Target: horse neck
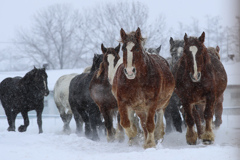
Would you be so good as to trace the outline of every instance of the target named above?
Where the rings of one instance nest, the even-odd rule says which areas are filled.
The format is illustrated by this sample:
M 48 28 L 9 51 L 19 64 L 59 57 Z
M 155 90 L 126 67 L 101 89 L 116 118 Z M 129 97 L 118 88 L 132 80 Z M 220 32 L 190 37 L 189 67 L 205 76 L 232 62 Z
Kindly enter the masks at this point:
M 135 65 L 136 69 L 141 71 L 139 72 L 137 72 L 138 77 L 139 76 L 146 75 L 146 74 L 148 70 L 148 65 L 150 61 L 150 58 L 149 54 L 144 53 L 144 50 L 141 54 L 140 52 L 140 55 L 138 59 L 136 64 Z

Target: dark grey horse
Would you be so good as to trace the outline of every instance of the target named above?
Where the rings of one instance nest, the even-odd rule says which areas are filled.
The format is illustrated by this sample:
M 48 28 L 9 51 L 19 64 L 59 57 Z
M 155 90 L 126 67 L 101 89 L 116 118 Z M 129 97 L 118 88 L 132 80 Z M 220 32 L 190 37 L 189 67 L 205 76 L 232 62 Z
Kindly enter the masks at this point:
M 168 133 L 172 131 L 174 125 L 178 132 L 182 132 L 182 121 L 181 116 L 179 112 L 181 105 L 180 99 L 174 91 L 164 114 L 166 121 L 166 133 Z M 171 71 L 173 67 L 183 54 L 184 40 L 173 40 L 172 36 L 170 39 L 170 51 L 171 57 L 166 59 L 169 63 Z
M 36 110 L 37 114 L 37 121 L 39 129 L 39 133 L 43 133 L 42 126 L 42 114 L 44 106 L 44 96 L 48 96 L 49 92 L 47 85 L 47 75 L 45 71 L 45 68 L 40 69 L 36 69 L 34 66 L 34 69 L 28 72 L 23 78 L 21 77 L 7 78 L 2 81 L 0 85 L 0 98 L 7 117 L 8 122 L 9 124 L 8 131 L 15 131 L 15 120 L 18 113 L 21 113 L 24 120 L 24 125 L 21 125 L 18 129 L 19 132 L 23 132 L 26 131 L 29 124 L 28 111 L 35 110 Z
M 93 59 L 93 63 L 91 68 L 90 73 L 83 73 L 79 75 L 76 76 L 71 80 L 69 88 L 69 103 L 76 122 L 80 122 L 80 116 L 81 116 L 85 124 L 85 135 L 89 138 L 95 141 L 96 141 L 100 140 L 97 131 L 97 126 L 105 128 L 104 124 L 101 119 L 101 114 L 99 109 L 97 105 L 90 96 L 89 86 L 92 78 L 95 73 L 95 72 L 99 67 L 103 59 L 103 54 L 99 55 L 100 54 L 95 54 Z M 80 125 L 77 125 L 77 131 L 80 131 Z

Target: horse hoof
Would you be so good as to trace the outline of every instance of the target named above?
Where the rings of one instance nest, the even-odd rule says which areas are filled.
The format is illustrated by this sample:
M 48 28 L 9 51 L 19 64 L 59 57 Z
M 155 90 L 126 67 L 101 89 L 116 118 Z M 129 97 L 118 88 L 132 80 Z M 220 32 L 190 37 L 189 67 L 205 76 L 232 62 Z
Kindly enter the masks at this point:
M 203 140 L 203 144 L 206 145 L 214 144 L 213 143 L 213 141 L 209 140 Z
M 157 143 L 158 145 L 158 143 L 162 143 L 164 139 L 165 138 L 162 138 L 158 140 Z
M 131 146 L 133 145 L 133 138 L 129 138 L 128 145 Z
M 8 127 L 8 129 L 6 130 L 11 131 L 15 131 L 15 128 Z
M 188 145 L 196 145 L 197 143 L 197 141 L 193 142 L 187 142 Z
M 18 129 L 19 132 L 25 132 L 26 131 L 26 127 L 23 125 L 21 125 Z
M 101 140 L 100 139 L 97 135 L 97 137 L 93 137 L 90 139 L 97 142 Z

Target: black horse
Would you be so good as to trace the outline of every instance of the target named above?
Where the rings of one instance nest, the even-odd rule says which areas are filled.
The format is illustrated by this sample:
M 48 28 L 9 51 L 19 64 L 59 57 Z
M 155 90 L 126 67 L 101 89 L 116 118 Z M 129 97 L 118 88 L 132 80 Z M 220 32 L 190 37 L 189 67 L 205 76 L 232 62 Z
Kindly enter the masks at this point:
M 21 125 L 18 129 L 19 132 L 23 132 L 26 131 L 29 124 L 28 111 L 35 110 L 36 110 L 37 116 L 37 121 L 39 129 L 39 133 L 43 133 L 42 126 L 42 114 L 44 106 L 44 96 L 48 96 L 49 92 L 47 85 L 47 75 L 45 71 L 45 68 L 40 69 L 36 69 L 34 66 L 34 69 L 27 73 L 23 78 L 21 77 L 7 78 L 2 81 L 0 85 L 0 98 L 7 117 L 7 119 L 9 124 L 8 131 L 15 131 L 15 121 L 17 114 L 21 112 L 22 116 L 24 120 L 24 125 Z
M 170 133 L 172 130 L 174 125 L 176 131 L 181 132 L 182 132 L 182 119 L 179 111 L 181 106 L 181 102 L 180 99 L 175 92 L 173 92 L 168 105 L 165 110 L 164 114 L 166 121 L 166 133 Z M 170 49 L 171 57 L 168 62 L 169 62 L 171 71 L 176 63 L 180 58 L 183 54 L 184 40 L 173 40 L 173 38 L 171 36 L 169 43 L 170 41 Z
M 81 116 L 85 124 L 85 135 L 89 138 L 95 141 L 98 141 L 99 139 L 97 131 L 97 126 L 104 127 L 104 123 L 102 122 L 101 117 L 100 111 L 98 107 L 95 102 L 94 102 L 90 96 L 89 86 L 92 78 L 95 72 L 99 67 L 103 59 L 103 54 L 99 55 L 100 54 L 95 54 L 93 60 L 93 62 L 90 73 L 83 73 L 74 77 L 71 81 L 70 83 L 69 92 L 69 101 L 71 108 L 72 112 L 73 112 L 76 123 L 79 122 L 79 116 Z M 77 124 L 77 131 L 81 130 L 79 129 L 80 125 Z

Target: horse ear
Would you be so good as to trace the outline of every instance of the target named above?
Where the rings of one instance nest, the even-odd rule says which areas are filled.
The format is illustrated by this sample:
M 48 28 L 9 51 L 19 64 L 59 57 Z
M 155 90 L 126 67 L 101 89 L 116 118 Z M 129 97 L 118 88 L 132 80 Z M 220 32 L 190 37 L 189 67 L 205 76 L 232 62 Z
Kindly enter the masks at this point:
M 122 41 L 124 41 L 127 37 L 127 36 L 124 30 L 121 28 L 120 33 Z
M 160 55 L 161 45 L 156 49 L 157 51 L 157 55 Z
M 138 40 L 140 40 L 141 36 L 141 31 L 139 27 L 138 28 L 136 31 L 135 35 Z
M 184 37 L 184 41 L 187 42 L 188 37 L 186 33 L 185 33 Z
M 199 41 L 202 43 L 204 43 L 205 37 L 205 32 L 203 32 L 199 38 Z
M 118 53 L 119 53 L 120 47 L 121 46 L 120 43 L 119 44 L 114 50 Z
M 218 47 L 217 45 L 216 49 L 219 54 L 220 49 L 219 45 Z
M 104 46 L 102 42 L 101 47 L 102 53 L 105 54 L 107 50 Z
M 35 67 L 34 65 L 34 69 L 38 69 Z
M 174 44 L 174 41 L 172 37 L 170 37 L 170 42 L 169 40 L 171 46 L 172 45 Z

